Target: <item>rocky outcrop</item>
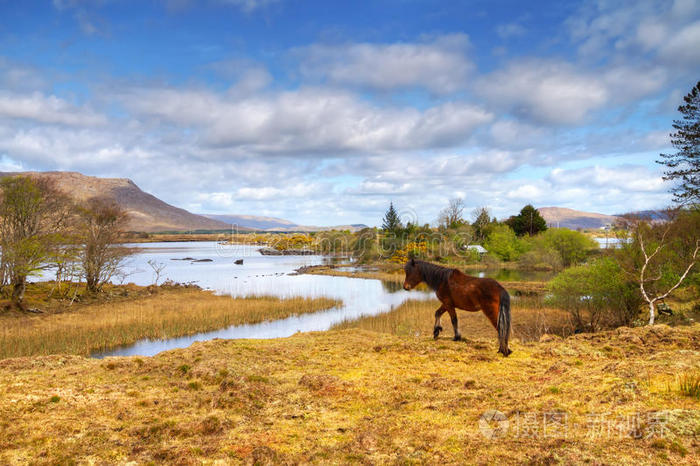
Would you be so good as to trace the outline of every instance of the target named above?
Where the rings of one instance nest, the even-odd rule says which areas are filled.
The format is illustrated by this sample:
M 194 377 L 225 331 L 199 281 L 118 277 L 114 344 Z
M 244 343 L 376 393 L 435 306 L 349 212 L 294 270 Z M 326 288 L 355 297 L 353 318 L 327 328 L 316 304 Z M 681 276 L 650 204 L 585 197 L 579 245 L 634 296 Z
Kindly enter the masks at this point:
M 263 255 L 272 255 L 276 256 L 285 255 L 315 255 L 316 253 L 315 251 L 306 249 L 292 249 L 280 250 L 268 247 L 264 247 L 257 250 Z

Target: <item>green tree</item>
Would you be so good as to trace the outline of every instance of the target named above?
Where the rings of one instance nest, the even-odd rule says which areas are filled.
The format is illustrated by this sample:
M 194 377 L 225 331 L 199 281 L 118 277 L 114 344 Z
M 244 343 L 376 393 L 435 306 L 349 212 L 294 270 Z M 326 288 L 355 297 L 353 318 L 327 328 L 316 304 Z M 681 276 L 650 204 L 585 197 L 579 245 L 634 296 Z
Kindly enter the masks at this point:
M 624 220 L 632 241 L 624 244 L 617 254 L 618 261 L 629 276 L 633 277 L 649 310 L 649 325 L 654 325 L 656 314 L 656 304 L 669 296 L 680 287 L 700 260 L 700 210 L 696 209 L 676 210 L 667 212 L 666 216 L 669 220 L 665 222 L 652 222 L 632 216 Z
M 492 227 L 484 243 L 484 248 L 490 253 L 505 261 L 510 261 L 517 260 L 524 251 L 523 245 L 510 226 L 503 224 L 499 224 Z
M 38 273 L 46 267 L 62 242 L 65 225 L 70 217 L 70 211 L 67 200 L 55 190 L 49 182 L 43 179 L 26 176 L 13 176 L 0 179 L 0 248 L 2 252 L 0 269 L 2 270 L 4 283 L 12 285 L 11 300 L 20 309 L 24 309 L 24 297 L 26 289 L 27 278 Z
M 397 233 L 401 230 L 402 226 L 399 216 L 394 207 L 392 202 L 383 219 L 382 229 L 387 232 Z
M 561 258 L 563 266 L 566 267 L 579 263 L 586 259 L 591 251 L 598 249 L 598 244 L 595 240 L 580 232 L 562 228 L 554 228 L 547 230 L 533 238 L 534 243 L 536 248 L 540 248 L 546 250 L 552 250 L 557 252 Z
M 481 207 L 476 209 L 472 213 L 472 217 L 474 220 L 472 224 L 475 240 L 479 241 L 483 241 L 486 236 L 488 226 L 491 222 L 490 212 L 487 207 Z
M 678 111 L 682 114 L 682 118 L 673 122 L 674 133 L 670 134 L 672 144 L 677 152 L 670 154 L 660 154 L 662 159 L 656 162 L 667 166 L 669 170 L 665 172 L 664 180 L 679 182 L 671 191 L 674 195 L 674 200 L 679 203 L 700 204 L 700 80 L 684 98 L 685 104 L 678 107 Z
M 636 284 L 632 281 L 615 260 L 609 257 L 604 257 L 595 260 L 590 263 L 569 268 L 560 273 L 551 281 L 549 286 L 552 293 L 552 301 L 556 306 L 569 312 L 577 328 L 594 331 L 606 325 L 615 326 L 628 325 L 637 317 L 642 301 Z
M 529 235 L 531 236 L 547 229 L 546 222 L 537 209 L 535 209 L 532 205 L 528 204 L 521 209 L 519 215 L 510 217 L 506 222 L 515 232 L 517 236 Z

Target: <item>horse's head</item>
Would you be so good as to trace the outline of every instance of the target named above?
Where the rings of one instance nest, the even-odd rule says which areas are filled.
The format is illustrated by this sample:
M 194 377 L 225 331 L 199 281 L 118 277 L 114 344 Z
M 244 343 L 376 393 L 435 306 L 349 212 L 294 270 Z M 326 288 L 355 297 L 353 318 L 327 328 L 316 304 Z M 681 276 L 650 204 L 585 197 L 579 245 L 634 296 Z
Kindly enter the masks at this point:
M 411 258 L 406 264 L 404 268 L 405 272 L 405 278 L 403 286 L 404 290 L 410 290 L 418 285 L 423 279 L 422 275 L 416 262 L 414 258 Z

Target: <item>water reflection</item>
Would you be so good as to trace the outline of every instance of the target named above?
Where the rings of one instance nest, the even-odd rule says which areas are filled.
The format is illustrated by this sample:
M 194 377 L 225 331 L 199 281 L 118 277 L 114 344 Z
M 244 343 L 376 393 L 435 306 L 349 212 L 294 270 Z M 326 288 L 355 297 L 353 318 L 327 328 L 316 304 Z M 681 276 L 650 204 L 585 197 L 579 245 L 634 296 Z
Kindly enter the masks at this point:
M 185 337 L 162 340 L 144 340 L 132 345 L 93 355 L 95 357 L 136 355 L 149 356 L 166 350 L 190 346 L 191 342 L 219 338 L 277 338 L 289 336 L 297 332 L 324 331 L 340 321 L 388 312 L 408 299 L 433 299 L 433 294 L 426 291 L 406 292 L 401 288 L 401 284 L 344 277 L 316 275 L 297 275 L 293 273 L 298 267 L 325 263 L 322 256 L 262 256 L 251 246 L 224 247 L 215 243 L 156 243 L 148 245 L 132 258 L 127 268 L 128 280 L 141 285 L 149 285 L 153 279 L 148 260 L 166 264 L 162 277 L 180 282 L 194 281 L 204 288 L 236 297 L 255 295 L 322 297 L 323 296 L 342 300 L 343 306 L 329 310 L 260 324 L 235 326 Z M 207 259 L 212 262 L 195 262 L 190 259 Z M 235 261 L 243 258 L 243 264 L 236 266 Z

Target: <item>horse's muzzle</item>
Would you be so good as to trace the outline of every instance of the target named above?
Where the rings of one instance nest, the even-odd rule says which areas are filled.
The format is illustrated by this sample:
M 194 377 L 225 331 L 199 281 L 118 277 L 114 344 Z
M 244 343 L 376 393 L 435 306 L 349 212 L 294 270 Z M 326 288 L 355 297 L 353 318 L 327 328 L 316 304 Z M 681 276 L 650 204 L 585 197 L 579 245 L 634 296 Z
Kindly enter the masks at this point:
M 404 282 L 403 286 L 404 290 L 410 291 L 411 287 L 407 282 Z

